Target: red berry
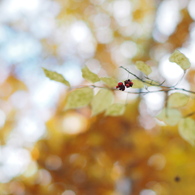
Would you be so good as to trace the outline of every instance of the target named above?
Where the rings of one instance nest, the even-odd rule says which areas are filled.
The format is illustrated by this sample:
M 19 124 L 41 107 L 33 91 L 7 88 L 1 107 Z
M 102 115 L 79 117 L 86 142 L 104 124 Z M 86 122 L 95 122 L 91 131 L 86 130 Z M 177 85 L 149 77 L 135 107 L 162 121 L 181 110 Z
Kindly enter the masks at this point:
M 120 90 L 124 91 L 125 90 L 125 86 L 123 85 L 121 85 L 119 89 Z
M 131 82 L 133 81 L 129 82 L 129 86 L 133 87 L 131 86 L 133 86 L 133 82 Z
M 123 84 L 124 83 L 120 82 L 119 81 L 118 86 L 122 86 Z
M 127 87 L 127 88 L 131 86 L 127 83 L 127 84 L 124 85 Z

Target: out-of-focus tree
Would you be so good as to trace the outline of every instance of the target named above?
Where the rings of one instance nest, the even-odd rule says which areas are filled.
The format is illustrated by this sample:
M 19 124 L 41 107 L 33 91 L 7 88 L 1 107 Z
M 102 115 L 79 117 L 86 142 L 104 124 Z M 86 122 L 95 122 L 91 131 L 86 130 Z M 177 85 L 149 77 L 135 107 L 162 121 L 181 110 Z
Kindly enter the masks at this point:
M 35 41 L 29 41 L 26 47 L 34 43 L 37 47 L 32 58 L 24 55 L 20 61 L 15 54 L 15 61 L 6 59 L 1 51 L 2 64 L 7 72 L 0 73 L 2 79 L 0 85 L 1 129 L 0 134 L 2 150 L 1 163 L 7 162 L 6 152 L 10 153 L 10 146 L 15 144 L 23 149 L 20 155 L 31 160 L 26 161 L 25 167 L 11 178 L 3 180 L 4 175 L 13 175 L 6 166 L 2 166 L 2 175 L 0 179 L 4 181 L 0 186 L 0 194 L 27 195 L 35 194 L 40 195 L 49 194 L 70 195 L 137 195 L 156 194 L 160 195 L 175 194 L 193 194 L 195 190 L 194 184 L 194 147 L 184 140 L 179 134 L 177 125 L 168 126 L 153 117 L 163 108 L 167 106 L 167 93 L 141 95 L 142 89 L 137 90 L 137 95 L 120 91 L 115 91 L 115 101 L 126 103 L 126 108 L 124 114 L 120 116 L 106 116 L 102 113 L 92 117 L 90 105 L 83 108 L 65 110 L 68 99 L 68 87 L 60 88 L 58 92 L 59 98 L 56 103 L 48 109 L 38 109 L 34 107 L 35 101 L 43 96 L 48 95 L 36 90 L 42 95 L 36 97 L 33 93 L 33 87 L 39 87 L 45 79 L 36 79 L 35 75 L 43 74 L 41 67 L 57 70 L 65 76 L 69 83 L 60 78 L 58 81 L 77 88 L 88 85 L 88 82 L 82 79 L 76 70 L 87 67 L 101 77 L 113 76 L 117 82 L 132 77 L 128 73 L 118 67 L 125 67 L 140 78 L 145 79 L 133 65 L 138 61 L 145 61 L 152 69 L 152 78 L 172 87 L 179 80 L 181 87 L 195 92 L 194 77 L 194 61 L 192 53 L 194 44 L 194 15 L 193 11 L 194 1 L 175 0 L 171 1 L 139 0 L 82 0 L 66 1 L 44 1 L 36 17 L 23 12 L 25 17 L 20 17 L 8 21 L 4 20 L 4 27 L 11 29 L 11 33 L 21 34 L 21 41 L 27 37 Z M 43 127 L 36 121 L 40 130 L 38 139 L 29 133 L 34 141 L 25 140 L 25 137 L 17 137 L 20 128 L 19 121 L 30 111 L 31 116 L 43 114 L 40 120 L 45 121 L 46 131 L 42 132 Z M 175 76 L 178 67 L 172 70 L 167 56 L 179 47 L 190 60 L 192 65 L 181 80 L 182 71 Z M 181 114 L 195 120 L 195 102 L 192 94 L 188 104 L 180 109 Z M 48 30 L 46 34 L 37 28 L 46 25 Z M 30 128 L 27 118 L 22 124 L 26 125 L 26 133 Z M 0 42 L 5 50 L 9 45 L 5 47 L 6 42 Z M 34 64 L 28 70 L 26 64 Z M 13 57 L 13 53 L 21 49 L 16 47 L 11 56 Z M 52 83 L 56 81 L 48 81 L 47 85 Z M 47 15 L 47 8 L 51 14 Z M 38 69 L 33 68 L 38 64 Z M 1 7 L 5 4 L 3 0 Z M 46 111 L 50 112 L 49 117 Z

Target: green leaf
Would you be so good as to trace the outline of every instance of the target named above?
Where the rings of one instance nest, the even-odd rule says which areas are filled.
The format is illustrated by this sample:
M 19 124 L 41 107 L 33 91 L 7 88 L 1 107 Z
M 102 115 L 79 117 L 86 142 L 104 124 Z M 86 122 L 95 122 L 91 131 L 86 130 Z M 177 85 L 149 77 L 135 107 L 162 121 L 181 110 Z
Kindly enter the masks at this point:
M 125 104 L 121 104 L 118 103 L 110 105 L 106 111 L 105 115 L 108 116 L 118 116 L 124 114 L 125 110 Z
M 73 91 L 72 91 L 68 94 L 67 101 L 65 108 L 65 110 L 70 109 L 72 109 L 82 107 L 87 105 L 92 101 L 93 97 L 93 89 L 92 89 L 88 87 L 84 87 L 84 88 L 77 89 Z
M 181 93 L 176 92 L 178 93 L 174 93 L 169 96 L 168 101 L 168 106 L 171 107 L 177 108 L 180 107 L 185 106 L 187 104 L 189 100 L 189 96 L 185 94 Z
M 157 82 L 152 80 L 144 80 L 148 83 L 144 83 L 148 86 L 160 86 L 160 83 Z
M 70 86 L 70 83 L 66 80 L 65 79 L 62 75 L 54 71 L 51 71 L 44 68 L 42 68 L 46 76 L 52 80 L 63 83 L 64 84 L 68 86 Z
M 189 142 L 190 144 L 194 145 L 195 143 L 195 121 L 191 118 L 185 118 L 180 121 L 178 126 L 179 132 L 182 138 Z
M 86 66 L 82 68 L 82 77 L 87 80 L 93 83 L 100 81 L 100 80 L 97 74 L 94 73 L 89 70 L 87 66 Z
M 131 81 L 133 82 L 133 84 L 132 88 L 143 88 L 144 87 L 144 83 L 139 80 L 135 79 Z
M 147 64 L 142 61 L 137 61 L 135 65 L 137 68 L 138 69 L 146 75 L 149 75 L 152 71 L 151 67 L 147 65 Z
M 184 54 L 177 50 L 175 50 L 171 55 L 169 58 L 169 61 L 172 62 L 176 63 L 177 64 L 184 70 L 188 69 L 190 66 L 191 65 L 189 60 Z
M 113 93 L 109 90 L 105 89 L 100 89 L 96 95 L 94 97 L 91 104 L 92 108 L 92 116 L 96 115 L 104 111 L 105 110 L 112 104 L 114 97 Z
M 100 80 L 104 82 L 108 87 L 116 87 L 117 83 L 116 79 L 115 79 L 111 77 L 101 77 Z
M 181 112 L 176 109 L 170 108 L 164 108 L 157 117 L 160 120 L 164 122 L 168 125 L 173 126 L 177 124 L 182 117 L 182 116 Z

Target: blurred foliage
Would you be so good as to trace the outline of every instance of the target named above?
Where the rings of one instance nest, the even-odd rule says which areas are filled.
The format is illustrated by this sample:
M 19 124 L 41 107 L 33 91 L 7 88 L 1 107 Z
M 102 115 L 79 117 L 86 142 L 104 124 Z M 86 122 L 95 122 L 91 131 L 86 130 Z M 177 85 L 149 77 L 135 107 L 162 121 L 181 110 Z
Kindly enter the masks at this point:
M 191 195 L 195 189 L 193 184 L 195 171 L 193 166 L 195 160 L 194 153 L 195 149 L 183 140 L 179 135 L 176 127 L 168 127 L 160 128 L 156 126 L 152 131 L 145 131 L 140 125 L 138 119 L 139 112 L 138 110 L 139 100 L 136 100 L 127 106 L 126 113 L 121 117 L 103 117 L 100 114 L 97 118 L 88 119 L 81 113 L 75 113 L 71 111 L 62 114 L 60 108 L 56 113 L 47 123 L 48 133 L 46 138 L 37 142 L 31 153 L 33 160 L 38 165 L 30 164 L 24 174 L 8 183 L 6 189 L 11 191 L 14 194 L 22 194 L 23 191 L 26 194 L 61 194 L 66 192 L 78 194 L 126 194 L 122 188 L 126 188 L 122 181 L 127 181 L 132 188 L 128 194 L 139 194 L 141 190 L 146 189 L 154 190 L 158 194 L 181 194 L 184 192 Z M 70 128 L 75 124 L 69 124 L 63 125 L 63 119 L 72 117 L 73 116 L 82 119 L 86 123 L 84 128 L 80 134 L 70 135 L 65 132 L 66 128 Z M 117 182 L 121 184 L 117 188 Z
M 46 123 L 47 131 L 44 136 L 31 147 L 26 147 L 30 152 L 32 160 L 27 168 L 9 182 L 0 184 L 0 194 L 25 195 L 95 195 L 138 195 L 144 190 L 150 190 L 158 195 L 185 194 L 193 195 L 195 190 L 194 183 L 195 168 L 194 170 L 195 157 L 195 148 L 180 137 L 177 126 L 163 126 L 148 114 L 141 95 L 127 104 L 125 113 L 121 116 L 113 117 L 100 114 L 94 117 L 89 117 L 91 111 L 89 107 L 72 110 L 64 110 L 67 99 L 66 90 L 60 97 L 56 107 L 51 117 Z M 50 59 L 51 64 L 56 60 L 60 65 L 71 56 L 80 59 L 82 65 L 89 64 L 91 59 L 99 60 L 101 68 L 100 73 L 105 71 L 108 75 L 117 77 L 119 65 L 128 65 L 138 60 L 148 62 L 152 68 L 158 68 L 157 64 L 160 57 L 180 47 L 188 46 L 191 37 L 190 32 L 194 22 L 189 13 L 188 8 L 188 0 L 179 11 L 180 18 L 173 33 L 166 37 L 158 29 L 155 19 L 159 8 L 165 0 L 134 0 L 124 1 L 126 8 L 130 2 L 131 12 L 124 17 L 123 12 L 120 8 L 119 1 L 105 0 L 75 0 L 71 1 L 55 0 L 60 6 L 60 12 L 55 16 L 58 32 L 53 33 L 50 37 L 42 38 L 38 40 L 43 47 L 41 57 Z M 5 123 L 1 126 L 0 137 L 2 146 L 9 145 L 8 138 L 17 123 L 23 111 L 10 100 L 14 92 L 27 91 L 27 84 L 19 79 L 15 70 L 16 65 L 10 65 L 10 70 L 6 79 L 0 83 L 0 106 L 6 115 Z M 91 35 L 82 42 L 62 47 L 63 36 L 67 36 L 63 30 L 68 28 L 77 21 L 83 21 L 90 30 Z M 195 105 L 193 96 L 180 111 L 183 115 L 195 119 L 194 111 Z M 195 91 L 195 71 L 192 67 L 187 73 L 186 79 L 189 83 L 191 90 Z M 25 25 L 21 27 L 20 20 L 5 24 L 16 31 L 31 31 Z M 124 56 L 119 53 L 120 47 L 124 48 L 124 43 L 131 47 L 132 53 Z M 17 105 L 26 100 L 19 99 Z M 119 9 L 118 15 L 112 10 Z M 33 80 L 29 75 L 29 83 Z M 154 59 L 153 63 L 149 59 Z M 27 105 L 26 109 L 30 109 Z

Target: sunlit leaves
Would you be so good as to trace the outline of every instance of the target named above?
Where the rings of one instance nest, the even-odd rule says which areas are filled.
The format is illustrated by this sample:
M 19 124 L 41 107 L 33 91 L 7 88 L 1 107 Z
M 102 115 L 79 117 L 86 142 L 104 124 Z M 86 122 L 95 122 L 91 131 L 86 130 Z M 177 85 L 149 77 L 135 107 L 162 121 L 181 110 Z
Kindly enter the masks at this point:
M 170 63 L 171 62 L 175 62 L 177 64 L 184 70 L 188 69 L 190 66 L 190 62 L 189 60 L 184 54 L 177 50 L 175 50 L 169 58 Z
M 87 80 L 93 83 L 100 81 L 100 80 L 97 74 L 94 73 L 89 70 L 87 66 L 86 66 L 82 68 L 82 77 Z
M 133 82 L 133 84 L 132 88 L 143 88 L 144 86 L 143 82 L 139 80 L 135 79 L 131 81 Z
M 156 117 L 160 120 L 164 122 L 168 125 L 173 126 L 177 124 L 182 117 L 182 115 L 180 111 L 176 109 L 170 108 L 164 108 L 161 112 L 161 113 Z
M 77 108 L 82 107 L 88 105 L 91 101 L 93 97 L 93 89 L 92 89 L 88 87 L 84 87 L 84 88 L 77 89 L 73 91 L 72 91 L 68 94 L 67 101 L 65 108 L 66 110 L 69 109 Z
M 118 84 L 117 83 L 116 79 L 115 79 L 111 77 L 101 77 L 100 80 L 104 82 L 108 87 L 114 87 Z
M 185 118 L 180 121 L 178 126 L 179 132 L 183 139 L 184 139 L 190 143 L 190 144 L 194 145 L 195 143 L 195 121 L 191 118 Z
M 114 97 L 113 93 L 109 90 L 105 89 L 100 89 L 96 95 L 94 97 L 91 104 L 92 108 L 92 114 L 93 116 L 98 114 L 104 111 L 105 110 L 112 104 Z
M 189 99 L 189 96 L 185 94 L 181 93 L 174 93 L 170 95 L 168 99 L 168 106 L 171 107 L 177 108 L 180 107 L 184 106 L 188 103 Z
M 126 106 L 124 105 L 126 104 L 121 104 L 118 103 L 110 105 L 106 111 L 105 115 L 108 116 L 108 115 L 111 116 L 118 116 L 124 114 Z
M 64 84 L 68 86 L 70 86 L 69 82 L 60 74 L 54 71 L 51 71 L 44 68 L 42 68 L 46 76 L 52 80 L 63 83 Z
M 141 61 L 137 61 L 136 64 L 135 64 L 138 69 L 146 75 L 149 75 L 152 71 L 151 67 L 149 66 L 145 63 Z

